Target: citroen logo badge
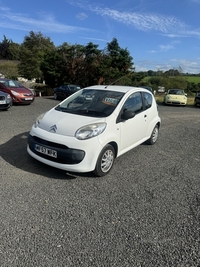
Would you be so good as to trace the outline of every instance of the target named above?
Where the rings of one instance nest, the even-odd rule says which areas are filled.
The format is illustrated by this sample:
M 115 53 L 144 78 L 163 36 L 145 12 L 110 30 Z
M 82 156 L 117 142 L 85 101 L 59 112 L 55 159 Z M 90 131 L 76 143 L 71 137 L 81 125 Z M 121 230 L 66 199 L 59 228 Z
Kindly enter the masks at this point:
M 57 129 L 57 127 L 58 126 L 55 125 L 51 126 L 49 132 L 53 132 L 56 133 Z

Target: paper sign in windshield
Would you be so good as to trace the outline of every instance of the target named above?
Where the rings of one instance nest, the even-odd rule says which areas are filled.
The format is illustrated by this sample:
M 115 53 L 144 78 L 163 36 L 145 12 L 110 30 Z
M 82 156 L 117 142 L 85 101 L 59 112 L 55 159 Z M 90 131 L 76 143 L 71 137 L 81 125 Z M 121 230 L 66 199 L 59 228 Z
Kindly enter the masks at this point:
M 109 105 L 116 106 L 118 104 L 119 100 L 115 98 L 110 97 L 106 97 L 106 98 L 102 100 L 103 103 Z

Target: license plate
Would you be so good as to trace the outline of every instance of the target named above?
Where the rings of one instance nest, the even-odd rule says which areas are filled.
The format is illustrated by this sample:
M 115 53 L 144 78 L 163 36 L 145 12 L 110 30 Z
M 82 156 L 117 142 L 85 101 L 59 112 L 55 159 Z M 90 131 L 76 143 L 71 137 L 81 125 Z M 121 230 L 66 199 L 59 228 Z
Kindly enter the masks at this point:
M 58 151 L 54 150 L 38 145 L 39 144 L 35 144 L 35 149 L 36 151 L 49 156 L 52 157 L 57 158 L 57 152 Z
M 33 100 L 33 98 L 25 98 L 25 100 Z
M 6 104 L 6 102 L 7 101 L 4 100 L 0 101 L 0 104 Z

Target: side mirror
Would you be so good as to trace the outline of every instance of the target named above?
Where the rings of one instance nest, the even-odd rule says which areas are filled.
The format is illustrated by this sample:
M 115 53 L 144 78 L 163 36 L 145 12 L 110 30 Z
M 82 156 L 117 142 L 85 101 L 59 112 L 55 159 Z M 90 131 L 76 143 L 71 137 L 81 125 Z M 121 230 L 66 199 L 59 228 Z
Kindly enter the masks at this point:
M 122 113 L 121 118 L 121 119 L 126 120 L 133 118 L 135 115 L 135 113 L 134 112 L 129 110 L 126 110 Z

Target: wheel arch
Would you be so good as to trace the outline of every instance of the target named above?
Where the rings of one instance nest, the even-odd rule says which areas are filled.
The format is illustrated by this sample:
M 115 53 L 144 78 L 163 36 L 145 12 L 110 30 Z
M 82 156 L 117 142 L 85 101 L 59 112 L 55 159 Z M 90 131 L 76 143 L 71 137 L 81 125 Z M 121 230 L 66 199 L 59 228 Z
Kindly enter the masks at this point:
M 118 146 L 116 142 L 112 141 L 108 143 L 109 145 L 110 143 L 111 147 L 112 145 L 115 151 L 115 159 L 117 157 L 118 151 Z

